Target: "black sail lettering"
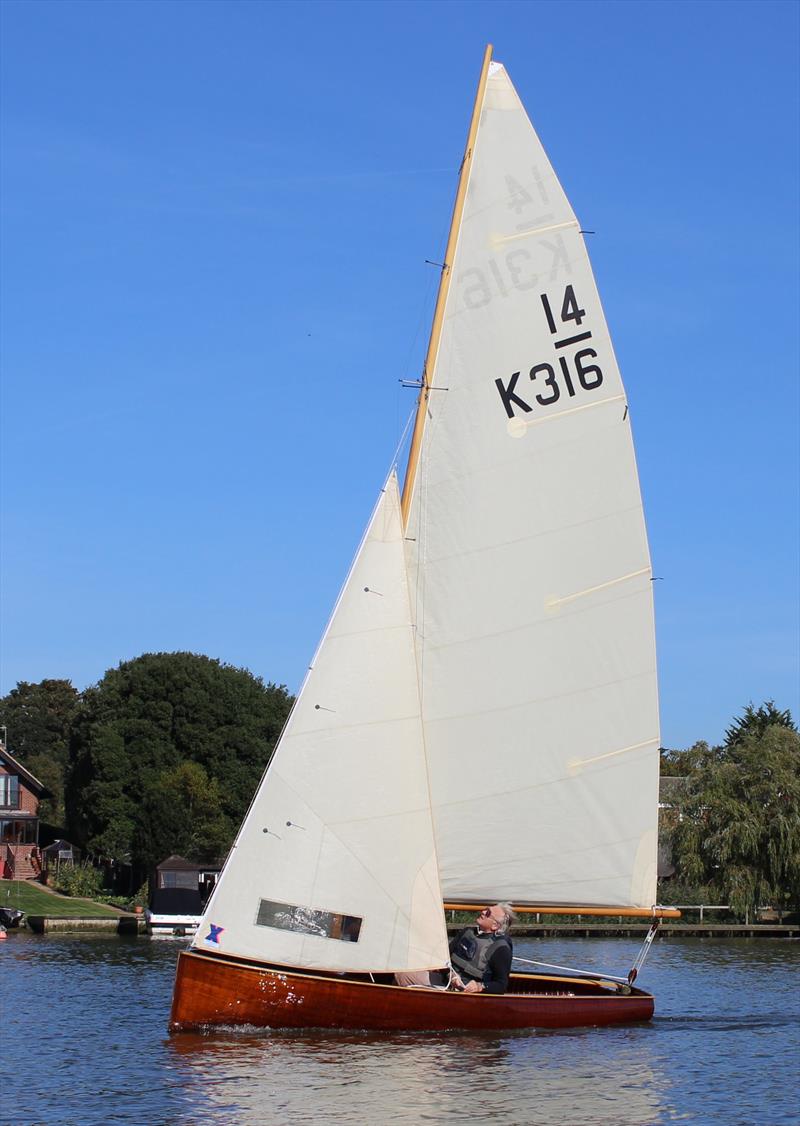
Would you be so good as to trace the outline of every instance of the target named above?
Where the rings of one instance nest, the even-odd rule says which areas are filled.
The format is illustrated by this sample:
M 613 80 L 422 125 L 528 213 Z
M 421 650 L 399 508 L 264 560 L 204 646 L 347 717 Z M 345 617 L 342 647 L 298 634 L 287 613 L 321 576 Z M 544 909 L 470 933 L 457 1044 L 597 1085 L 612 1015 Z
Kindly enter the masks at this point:
M 512 407 L 512 403 L 526 412 L 532 412 L 532 407 L 515 394 L 515 388 L 521 372 L 512 373 L 507 387 L 505 387 L 501 378 L 494 380 L 506 411 L 508 418 L 513 419 L 515 415 Z

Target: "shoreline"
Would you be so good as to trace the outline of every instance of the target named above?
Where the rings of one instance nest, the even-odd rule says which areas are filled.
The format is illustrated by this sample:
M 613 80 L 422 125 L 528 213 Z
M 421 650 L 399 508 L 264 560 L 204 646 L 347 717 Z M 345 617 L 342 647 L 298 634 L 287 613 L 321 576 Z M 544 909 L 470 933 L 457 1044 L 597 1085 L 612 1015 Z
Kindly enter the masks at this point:
M 26 917 L 19 931 L 27 930 L 37 934 L 60 933 L 107 934 L 114 933 L 128 937 L 147 936 L 144 916 L 131 913 L 123 913 L 116 917 L 90 918 L 31 915 Z M 664 923 L 656 936 L 663 939 L 687 937 L 716 938 L 747 938 L 800 939 L 800 923 L 786 924 L 728 924 L 714 923 L 692 924 Z M 594 937 L 619 937 L 642 938 L 647 934 L 649 923 L 612 924 L 602 923 L 570 923 L 525 924 L 513 927 L 511 938 Z M 449 935 L 459 933 L 466 924 L 448 924 L 447 929 Z M 17 928 L 8 931 L 9 938 Z

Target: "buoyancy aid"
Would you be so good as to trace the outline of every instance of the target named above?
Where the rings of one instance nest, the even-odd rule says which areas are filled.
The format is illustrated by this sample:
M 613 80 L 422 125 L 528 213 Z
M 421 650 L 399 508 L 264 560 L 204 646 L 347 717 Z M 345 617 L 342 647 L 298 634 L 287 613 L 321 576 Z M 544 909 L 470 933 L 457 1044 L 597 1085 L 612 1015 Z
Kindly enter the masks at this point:
M 510 940 L 504 935 L 479 933 L 471 929 L 465 931 L 457 938 L 451 951 L 451 961 L 461 977 L 479 981 L 483 981 L 485 971 L 490 957 L 501 944 L 513 950 Z

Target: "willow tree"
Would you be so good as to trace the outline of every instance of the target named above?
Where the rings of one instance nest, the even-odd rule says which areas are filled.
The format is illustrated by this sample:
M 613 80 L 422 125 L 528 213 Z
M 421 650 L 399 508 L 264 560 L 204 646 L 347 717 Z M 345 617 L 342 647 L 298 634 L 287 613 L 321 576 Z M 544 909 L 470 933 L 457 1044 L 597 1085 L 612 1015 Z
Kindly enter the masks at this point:
M 718 748 L 699 743 L 687 753 L 692 763 L 673 836 L 673 856 L 682 882 L 716 889 L 737 913 L 748 919 L 767 903 L 779 908 L 800 903 L 800 738 L 788 712 L 778 712 L 770 703 L 757 710 L 751 704 L 729 729 L 725 744 Z

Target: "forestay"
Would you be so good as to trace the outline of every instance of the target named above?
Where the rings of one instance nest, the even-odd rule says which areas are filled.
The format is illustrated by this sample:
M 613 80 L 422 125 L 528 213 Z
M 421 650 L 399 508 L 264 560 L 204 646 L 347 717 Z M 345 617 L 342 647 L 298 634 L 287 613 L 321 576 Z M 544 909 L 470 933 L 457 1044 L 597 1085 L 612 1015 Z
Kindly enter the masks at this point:
M 231 853 L 193 944 L 196 948 L 299 967 L 354 971 L 391 971 L 438 967 L 449 959 L 434 845 L 419 710 L 418 688 L 396 476 L 390 476 L 292 714 Z
M 416 622 L 422 710 L 443 893 L 446 899 L 650 907 L 655 901 L 659 737 L 650 561 L 624 391 L 578 222 L 502 65 L 491 64 L 436 361 L 407 534 L 413 617 Z

